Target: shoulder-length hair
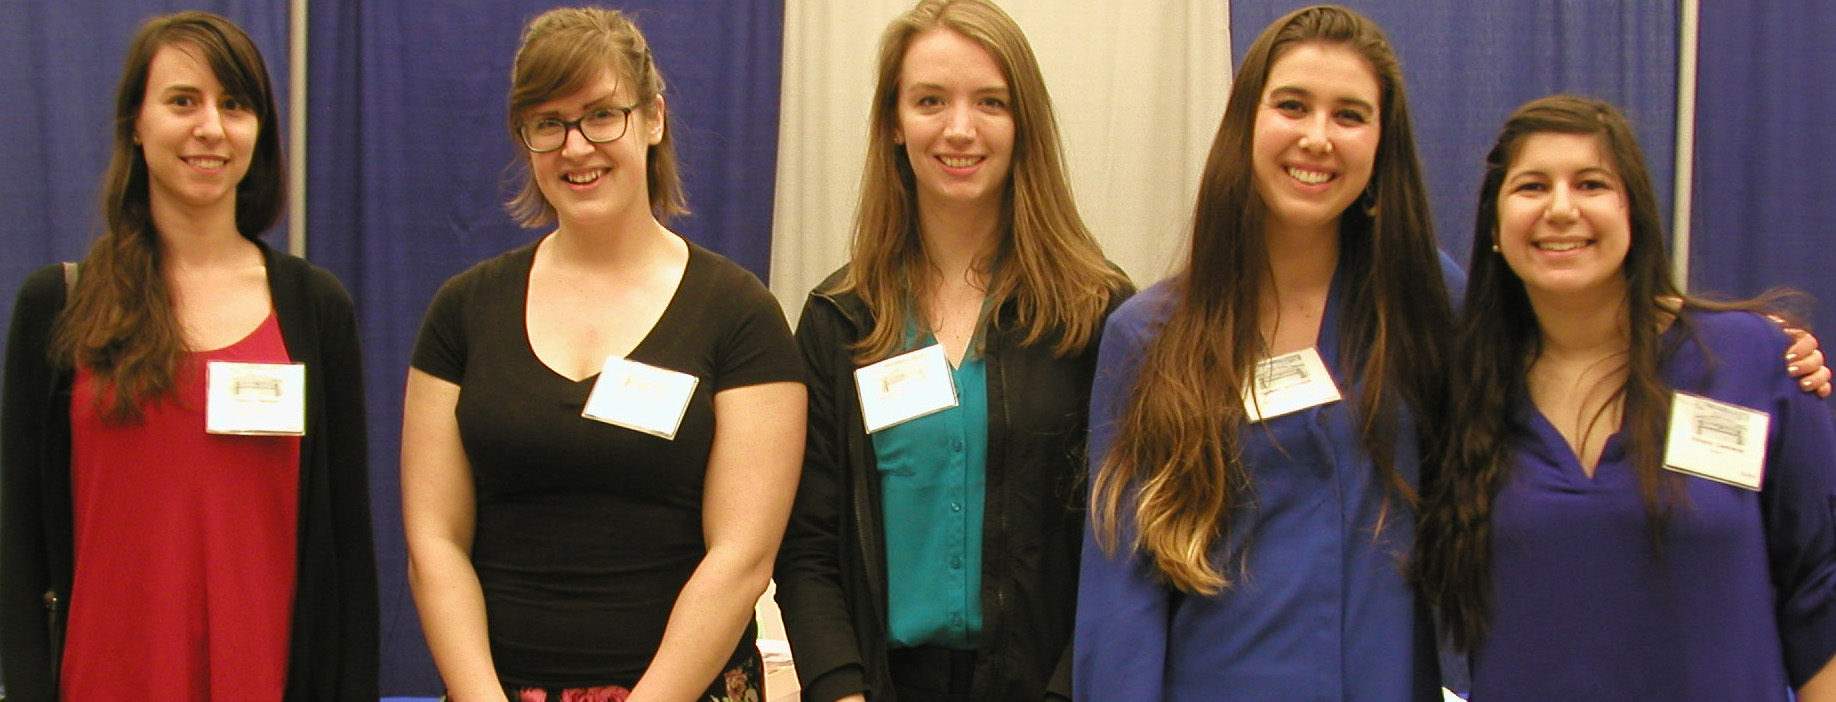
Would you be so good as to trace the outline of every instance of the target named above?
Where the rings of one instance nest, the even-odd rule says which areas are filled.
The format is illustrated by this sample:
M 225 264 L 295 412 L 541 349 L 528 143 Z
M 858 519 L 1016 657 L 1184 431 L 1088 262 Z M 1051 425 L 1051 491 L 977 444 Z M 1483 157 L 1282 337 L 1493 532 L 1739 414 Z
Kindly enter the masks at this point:
M 1415 491 L 1394 465 L 1400 408 L 1414 412 L 1423 433 L 1438 413 L 1441 336 L 1451 325 L 1451 310 L 1441 272 L 1398 59 L 1379 27 L 1358 13 L 1335 5 L 1297 9 L 1270 25 L 1250 47 L 1240 67 L 1201 179 L 1188 260 L 1172 282 L 1177 294 L 1170 315 L 1146 351 L 1142 371 L 1119 423 L 1117 441 L 1095 476 L 1092 495 L 1093 518 L 1100 543 L 1115 549 L 1128 505 L 1135 533 L 1126 548 L 1145 550 L 1163 581 L 1182 591 L 1212 595 L 1231 585 L 1232 575 L 1212 560 L 1211 547 L 1228 539 L 1231 513 L 1252 487 L 1240 453 L 1247 418 L 1240 399 L 1264 350 L 1259 321 L 1260 295 L 1272 272 L 1265 239 L 1267 207 L 1253 183 L 1252 152 L 1256 115 L 1272 66 L 1297 45 L 1320 44 L 1350 49 L 1370 64 L 1379 84 L 1379 142 L 1365 206 L 1355 204 L 1340 215 L 1340 348 L 1355 383 L 1361 441 L 1388 496 L 1412 503 Z
M 1559 94 L 1534 100 L 1518 108 L 1508 119 L 1487 156 L 1474 227 L 1469 283 L 1456 339 L 1448 415 L 1460 418 L 1449 427 L 1440 460 L 1441 470 L 1425 486 L 1426 501 L 1415 554 L 1414 574 L 1428 599 L 1438 607 L 1446 633 L 1459 649 L 1468 649 L 1484 634 L 1490 602 L 1491 518 L 1494 501 L 1509 474 L 1514 411 L 1528 400 L 1527 374 L 1543 348 L 1539 325 L 1522 281 L 1492 248 L 1498 238 L 1500 193 L 1509 170 L 1529 137 L 1541 134 L 1593 135 L 1620 181 L 1629 221 L 1630 243 L 1621 270 L 1629 352 L 1624 358 L 1625 385 L 1613 389 L 1623 408 L 1622 428 L 1630 442 L 1631 461 L 1645 507 L 1654 547 L 1659 547 L 1670 506 L 1682 496 L 1675 478 L 1662 469 L 1661 458 L 1669 390 L 1659 370 L 1678 345 L 1664 343 L 1660 329 L 1666 320 L 1680 327 L 1676 340 L 1693 339 L 1689 315 L 1674 314 L 1677 308 L 1756 310 L 1784 295 L 1778 292 L 1756 300 L 1714 302 L 1683 294 L 1673 281 L 1654 185 L 1629 120 L 1608 102 Z
M 208 65 L 225 90 L 257 115 L 259 127 L 248 171 L 235 189 L 237 231 L 252 240 L 275 225 L 285 205 L 285 176 L 278 120 L 269 74 L 261 54 L 245 32 L 225 18 L 208 12 L 190 11 L 155 17 L 144 23 L 131 40 L 115 95 L 114 148 L 102 185 L 101 203 L 106 227 L 84 258 L 79 282 L 54 335 L 52 354 L 55 360 L 91 370 L 99 383 L 96 401 L 107 419 L 132 422 L 140 418 L 140 402 L 170 394 L 185 343 L 168 283 L 161 272 L 162 251 L 151 213 L 148 164 L 135 140 L 136 126 L 145 98 L 151 63 L 161 49 L 170 47 L 193 54 Z
M 525 29 L 513 63 L 506 124 L 517 151 L 509 170 L 522 181 L 516 194 L 504 204 L 508 212 L 523 228 L 541 227 L 555 222 L 558 214 L 540 190 L 529 168 L 529 155 L 520 136 L 520 128 L 534 106 L 584 90 L 609 70 L 621 81 L 630 81 L 634 96 L 649 119 L 665 119 L 661 141 L 647 148 L 646 177 L 649 205 L 654 216 L 665 223 L 673 216 L 689 214 L 668 110 L 658 110 L 657 99 L 667 88 L 645 36 L 629 16 L 618 11 L 594 7 L 554 8 L 532 19 Z
M 1004 189 L 1002 220 L 1005 228 L 988 294 L 991 312 L 1012 304 L 1011 322 L 1023 333 L 1023 344 L 1054 342 L 1054 353 L 1064 355 L 1079 351 L 1095 337 L 1112 295 L 1128 282 L 1106 259 L 1078 213 L 1066 173 L 1054 111 L 1034 53 L 1017 24 L 997 6 L 985 0 L 924 0 L 891 22 L 882 35 L 861 197 L 854 223 L 851 264 L 838 289 L 855 292 L 873 313 L 874 327 L 855 349 L 862 362 L 885 358 L 902 346 L 904 329 L 919 300 L 925 256 L 919 232 L 915 176 L 905 150 L 893 140 L 898 124 L 899 81 L 907 48 L 916 37 L 930 31 L 954 31 L 982 46 L 994 59 L 1007 82 L 1016 133 L 1010 174 Z

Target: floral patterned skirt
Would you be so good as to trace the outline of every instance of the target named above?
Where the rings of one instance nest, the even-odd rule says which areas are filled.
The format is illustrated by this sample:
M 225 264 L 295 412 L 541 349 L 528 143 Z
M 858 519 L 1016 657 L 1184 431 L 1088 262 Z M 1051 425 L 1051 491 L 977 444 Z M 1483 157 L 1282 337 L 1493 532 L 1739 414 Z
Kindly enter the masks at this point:
M 729 662 L 729 668 L 714 680 L 706 692 L 698 698 L 698 702 L 765 702 L 763 664 L 756 647 L 746 646 L 739 658 Z M 631 691 L 624 686 L 609 685 L 583 688 L 505 687 L 506 693 L 512 702 L 623 702 Z

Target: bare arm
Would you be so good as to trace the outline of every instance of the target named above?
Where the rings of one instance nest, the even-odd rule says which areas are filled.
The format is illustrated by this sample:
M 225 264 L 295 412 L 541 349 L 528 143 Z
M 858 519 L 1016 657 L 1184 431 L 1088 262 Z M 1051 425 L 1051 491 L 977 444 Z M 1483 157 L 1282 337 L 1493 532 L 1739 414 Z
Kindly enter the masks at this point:
M 404 407 L 401 466 L 404 529 L 409 550 L 409 582 L 429 648 L 452 702 L 506 702 L 489 650 L 482 590 L 470 558 L 476 507 L 473 478 L 460 441 L 455 412 L 460 387 L 413 368 L 409 370 Z
M 696 699 L 715 680 L 753 616 L 753 606 L 767 586 L 795 491 L 803 451 L 806 395 L 803 384 L 780 382 L 723 390 L 714 396 L 715 433 L 706 475 L 702 521 L 707 552 L 677 598 L 657 654 L 627 702 L 688 702 Z

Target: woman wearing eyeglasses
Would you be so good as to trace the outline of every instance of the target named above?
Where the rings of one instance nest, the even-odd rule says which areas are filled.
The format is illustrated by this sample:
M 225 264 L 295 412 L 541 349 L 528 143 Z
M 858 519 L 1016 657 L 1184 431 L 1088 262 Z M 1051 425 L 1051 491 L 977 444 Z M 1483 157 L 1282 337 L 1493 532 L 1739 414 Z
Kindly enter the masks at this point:
M 550 10 L 528 25 L 514 63 L 508 120 L 529 179 L 507 207 L 525 226 L 555 225 L 541 240 L 479 264 L 445 283 L 431 305 L 415 348 L 404 408 L 402 484 L 411 584 L 430 648 L 452 700 L 763 700 L 762 671 L 752 632 L 752 605 L 766 586 L 794 492 L 803 442 L 805 400 L 800 365 L 778 305 L 758 280 L 736 265 L 675 235 L 658 218 L 685 213 L 660 74 L 640 30 L 619 12 L 585 8 Z

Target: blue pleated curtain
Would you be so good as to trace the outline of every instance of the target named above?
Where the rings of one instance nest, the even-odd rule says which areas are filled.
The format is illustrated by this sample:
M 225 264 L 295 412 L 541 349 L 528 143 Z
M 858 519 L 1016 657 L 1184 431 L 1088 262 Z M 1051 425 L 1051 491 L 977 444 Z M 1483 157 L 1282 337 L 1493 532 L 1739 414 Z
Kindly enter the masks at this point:
M 1836 5 L 1815 0 L 1702 3 L 1691 258 L 1692 288 L 1745 296 L 1785 285 L 1813 295 L 1825 320 L 1836 303 L 1832 228 L 1836 228 L 1836 199 L 1827 190 L 1836 179 L 1836 86 Z M 1827 354 L 1835 338 L 1826 324 L 1821 328 Z

